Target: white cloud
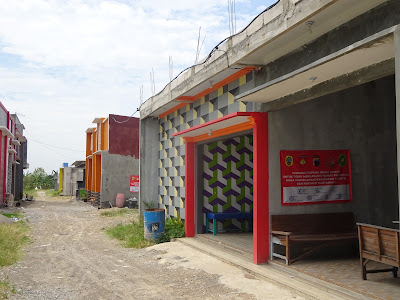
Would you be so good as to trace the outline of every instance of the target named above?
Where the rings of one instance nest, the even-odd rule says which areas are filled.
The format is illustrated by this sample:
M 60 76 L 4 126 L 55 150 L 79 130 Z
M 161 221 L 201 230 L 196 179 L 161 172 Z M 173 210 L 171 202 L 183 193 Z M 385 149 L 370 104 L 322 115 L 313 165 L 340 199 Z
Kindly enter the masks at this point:
M 91 121 L 98 116 L 106 116 L 110 113 L 131 115 L 139 105 L 139 88 L 144 84 L 144 100 L 150 96 L 149 72 L 154 68 L 157 92 L 165 86 L 169 79 L 168 62 L 169 56 L 173 57 L 175 75 L 184 68 L 194 64 L 199 26 L 203 37 L 207 36 L 200 57 L 204 56 L 221 40 L 229 35 L 227 0 L 151 0 L 102 0 L 20 0 L 16 1 L 0 0 L 0 100 L 12 112 L 18 112 L 26 128 L 27 136 L 38 141 L 65 148 L 82 149 L 82 153 L 52 148 L 30 140 L 28 154 L 32 169 L 42 166 L 49 172 L 65 161 L 72 162 L 84 157 L 85 129 L 92 126 Z M 236 3 L 238 31 L 258 13 L 255 9 L 274 1 L 255 1 L 243 0 Z

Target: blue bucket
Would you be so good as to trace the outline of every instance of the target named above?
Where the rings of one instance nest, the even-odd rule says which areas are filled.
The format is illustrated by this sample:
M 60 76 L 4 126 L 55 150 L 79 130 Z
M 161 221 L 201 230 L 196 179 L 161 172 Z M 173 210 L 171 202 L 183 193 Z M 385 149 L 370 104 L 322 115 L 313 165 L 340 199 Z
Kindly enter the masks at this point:
M 164 233 L 165 225 L 165 210 L 163 209 L 148 209 L 144 211 L 144 235 L 145 239 L 154 241 L 156 239 L 163 233 Z

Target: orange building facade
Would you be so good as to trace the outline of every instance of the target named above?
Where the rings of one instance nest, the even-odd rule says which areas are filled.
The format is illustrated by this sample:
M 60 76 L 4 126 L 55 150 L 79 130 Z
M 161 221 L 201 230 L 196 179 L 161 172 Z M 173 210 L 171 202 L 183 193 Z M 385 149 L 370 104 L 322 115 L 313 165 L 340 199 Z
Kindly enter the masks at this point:
M 129 198 L 129 174 L 133 175 L 138 174 L 138 169 L 135 171 L 135 161 L 139 159 L 139 119 L 130 117 L 114 115 L 110 115 L 106 118 L 95 118 L 93 121 L 94 126 L 86 130 L 86 189 L 92 204 L 100 208 L 108 207 L 114 204 L 116 193 L 123 193 Z

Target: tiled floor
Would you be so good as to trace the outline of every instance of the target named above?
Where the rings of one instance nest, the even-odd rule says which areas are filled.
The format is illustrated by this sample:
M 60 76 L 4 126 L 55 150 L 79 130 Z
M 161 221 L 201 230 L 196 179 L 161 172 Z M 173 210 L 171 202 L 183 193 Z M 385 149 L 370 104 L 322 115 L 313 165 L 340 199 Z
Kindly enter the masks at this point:
M 361 280 L 361 271 L 359 258 L 356 256 L 351 256 L 340 254 L 329 258 L 323 254 L 315 256 L 295 263 L 289 266 L 297 271 L 340 286 L 347 289 L 369 296 L 376 299 L 400 299 L 400 277 L 394 279 L 391 272 L 367 274 L 368 281 Z M 203 237 L 242 251 L 246 256 L 252 253 L 252 233 L 222 233 L 215 236 L 211 234 L 202 235 Z M 374 262 L 370 262 L 367 266 L 368 269 L 389 268 L 385 265 L 380 265 Z M 284 265 L 284 262 L 278 259 L 273 261 Z
M 237 233 L 218 233 L 217 235 L 209 234 L 201 234 L 200 237 L 209 240 L 217 242 L 225 245 L 240 251 L 252 257 L 253 249 L 253 238 L 252 233 L 243 233 L 239 232 Z
M 301 272 L 343 287 L 377 299 L 400 299 L 400 278 L 393 278 L 392 273 L 391 272 L 367 274 L 367 280 L 362 280 L 361 275 L 360 260 L 356 257 L 347 258 L 343 257 L 326 259 L 328 258 L 319 257 L 321 258 L 311 258 L 303 260 L 289 266 L 289 267 Z M 367 266 L 368 269 L 388 268 L 388 266 L 379 264 L 371 261 Z

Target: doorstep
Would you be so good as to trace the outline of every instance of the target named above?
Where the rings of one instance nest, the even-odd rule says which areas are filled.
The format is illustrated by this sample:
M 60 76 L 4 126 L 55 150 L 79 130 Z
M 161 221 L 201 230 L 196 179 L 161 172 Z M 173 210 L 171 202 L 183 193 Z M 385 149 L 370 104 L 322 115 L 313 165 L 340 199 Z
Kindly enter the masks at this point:
M 223 243 L 217 242 L 199 235 L 193 238 L 182 238 L 175 240 L 199 251 L 214 257 L 226 263 L 233 265 L 246 271 L 258 277 L 306 298 L 306 299 L 341 300 L 355 300 L 357 299 L 368 300 L 375 299 L 365 295 L 346 289 L 342 287 L 308 275 L 297 271 L 284 265 L 278 263 L 270 262 L 268 264 L 256 265 L 252 263 L 252 256 L 248 253 Z

